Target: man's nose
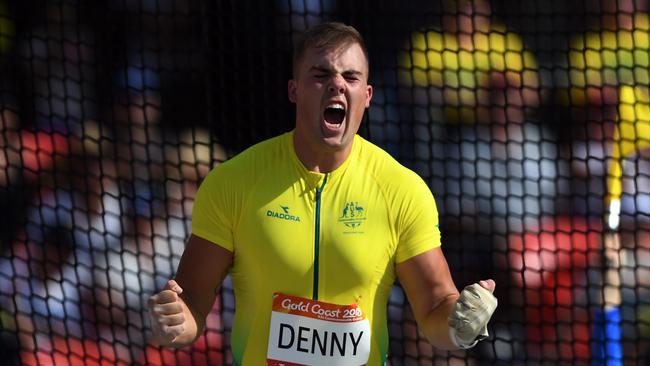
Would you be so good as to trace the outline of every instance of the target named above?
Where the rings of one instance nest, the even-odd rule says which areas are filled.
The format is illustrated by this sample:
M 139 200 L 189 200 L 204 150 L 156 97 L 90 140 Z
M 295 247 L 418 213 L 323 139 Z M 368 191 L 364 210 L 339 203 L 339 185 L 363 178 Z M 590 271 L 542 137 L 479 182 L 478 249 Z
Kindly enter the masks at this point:
M 339 75 L 334 75 L 331 79 L 328 89 L 329 92 L 337 94 L 341 94 L 345 92 L 345 88 L 346 86 L 345 81 L 343 77 Z

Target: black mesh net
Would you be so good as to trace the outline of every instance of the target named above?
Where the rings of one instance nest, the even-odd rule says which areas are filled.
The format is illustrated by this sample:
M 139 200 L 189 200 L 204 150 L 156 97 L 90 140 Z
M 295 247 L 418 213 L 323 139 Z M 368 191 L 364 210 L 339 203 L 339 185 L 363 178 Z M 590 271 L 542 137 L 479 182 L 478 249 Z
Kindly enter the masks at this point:
M 110 365 L 116 364 L 215 365 L 232 363 L 229 340 L 234 308 L 233 288 L 228 278 L 207 320 L 205 333 L 192 346 L 177 351 L 150 346 L 146 299 L 173 277 L 189 233 L 193 200 L 198 184 L 212 167 L 257 142 L 292 129 L 294 116 L 285 91 L 291 76 L 291 39 L 307 26 L 333 19 L 354 25 L 367 39 L 374 96 L 360 133 L 425 178 L 437 200 L 445 253 L 458 287 L 486 278 L 496 278 L 499 307 L 490 325 L 490 338 L 471 350 L 451 353 L 434 350 L 421 338 L 403 290 L 396 284 L 388 306 L 390 340 L 389 361 L 391 365 L 466 364 L 650 365 L 650 22 L 646 0 L 492 0 L 393 1 L 279 0 L 267 1 L 127 0 L 0 0 L 0 358 L 3 364 Z

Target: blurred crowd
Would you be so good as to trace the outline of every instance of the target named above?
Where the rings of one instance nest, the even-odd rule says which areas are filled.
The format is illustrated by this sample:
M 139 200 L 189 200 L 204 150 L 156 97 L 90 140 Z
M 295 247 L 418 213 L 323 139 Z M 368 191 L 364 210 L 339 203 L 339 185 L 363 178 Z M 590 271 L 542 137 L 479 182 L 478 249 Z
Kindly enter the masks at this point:
M 126 365 L 145 360 L 147 343 L 145 300 L 173 276 L 189 233 L 192 201 L 199 182 L 213 166 L 226 159 L 225 149 L 217 143 L 214 134 L 195 120 L 171 122 L 163 118 L 163 103 L 173 66 L 183 71 L 183 65 L 174 61 L 174 50 L 165 50 L 172 35 L 157 32 L 156 27 L 176 26 L 183 31 L 188 9 L 166 9 L 153 0 L 133 9 L 117 2 L 104 4 L 105 8 L 124 17 L 123 22 L 138 29 L 137 33 L 127 31 L 119 54 L 103 59 L 110 50 L 100 49 L 96 25 L 81 17 L 93 11 L 80 1 L 34 2 L 30 19 L 19 19 L 20 4 L 2 1 L 0 26 L 4 84 L 1 109 L 0 201 L 3 226 L 0 259 L 0 317 L 2 321 L 1 360 L 26 364 L 87 364 L 92 361 Z M 155 350 L 151 357 L 161 359 L 165 355 Z M 223 342 L 219 338 L 212 346 L 217 351 Z M 155 20 L 156 11 L 170 17 Z M 207 328 L 219 326 L 217 318 Z M 104 66 L 110 75 L 99 75 Z
M 615 216 L 621 244 L 617 249 L 622 338 L 624 359 L 641 365 L 650 355 L 650 93 L 650 26 L 647 0 L 586 0 L 579 14 L 580 26 L 564 29 L 540 31 L 524 23 L 537 21 L 534 16 L 513 20 L 513 0 L 453 0 L 400 2 L 382 1 L 375 7 L 330 0 L 231 1 L 204 4 L 197 0 L 81 1 L 0 1 L 0 188 L 0 360 L 18 359 L 27 364 L 99 363 L 118 364 L 227 364 L 228 327 L 234 307 L 228 281 L 209 318 L 206 333 L 191 350 L 163 351 L 148 345 L 145 299 L 172 277 L 189 234 L 192 203 L 197 186 L 210 169 L 244 147 L 291 126 L 290 105 L 283 93 L 290 70 L 288 53 L 293 34 L 324 20 L 341 20 L 356 26 L 367 39 L 375 96 L 361 132 L 427 180 L 439 206 L 444 249 L 459 287 L 485 277 L 496 277 L 499 305 L 490 340 L 470 352 L 436 352 L 420 338 L 400 287 L 395 287 L 389 304 L 392 365 L 501 361 L 509 363 L 588 363 L 592 352 L 593 308 L 603 307 L 603 237 Z M 550 18 L 560 2 L 529 0 L 516 5 Z M 272 29 L 257 30 L 255 18 Z
M 544 47 L 548 34 L 523 22 L 540 21 L 531 16 L 518 23 L 504 16 L 513 3 L 482 0 L 439 0 L 436 21 L 423 20 L 401 43 L 395 62 L 386 70 L 380 70 L 380 86 L 375 95 L 383 100 L 370 109 L 371 136 L 387 142 L 385 147 L 428 180 L 439 206 L 445 251 L 458 286 L 496 275 L 501 309 L 494 330 L 494 341 L 483 345 L 471 355 L 478 362 L 497 359 L 513 363 L 580 363 L 605 364 L 604 345 L 594 328 L 599 308 L 620 307 L 622 320 L 617 324 L 622 352 L 618 363 L 643 364 L 650 355 L 647 313 L 650 299 L 648 250 L 650 246 L 650 159 L 650 35 L 647 0 L 592 0 L 584 2 L 583 27 L 567 32 L 563 42 L 556 40 L 550 51 Z M 418 335 L 411 314 L 400 312 L 396 324 L 409 324 L 403 331 L 406 340 L 392 350 L 406 359 L 448 357 L 447 353 L 434 353 Z M 532 33 L 526 34 L 515 31 L 503 20 L 507 19 Z M 610 248 L 605 239 L 614 230 L 616 246 Z M 462 354 L 455 354 L 448 361 L 468 362 Z M 616 269 L 605 268 L 604 262 L 611 259 L 616 262 Z M 533 12 L 545 13 L 530 2 Z M 492 9 L 501 6 L 499 16 Z

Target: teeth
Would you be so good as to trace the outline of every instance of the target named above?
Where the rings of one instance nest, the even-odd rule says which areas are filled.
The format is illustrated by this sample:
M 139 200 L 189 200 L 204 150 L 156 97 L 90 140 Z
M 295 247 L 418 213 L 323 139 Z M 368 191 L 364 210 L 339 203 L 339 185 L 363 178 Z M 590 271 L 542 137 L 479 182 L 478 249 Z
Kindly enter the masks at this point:
M 328 108 L 344 110 L 345 109 L 343 105 L 339 104 L 331 104 L 326 107 Z

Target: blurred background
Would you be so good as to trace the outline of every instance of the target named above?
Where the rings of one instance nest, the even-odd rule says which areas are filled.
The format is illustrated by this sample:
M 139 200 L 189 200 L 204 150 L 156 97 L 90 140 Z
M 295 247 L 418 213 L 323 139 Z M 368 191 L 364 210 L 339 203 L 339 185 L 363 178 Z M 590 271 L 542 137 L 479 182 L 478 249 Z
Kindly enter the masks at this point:
M 229 332 L 235 303 L 228 279 L 208 320 L 206 333 L 190 348 L 173 351 L 149 346 L 146 299 L 173 276 L 189 232 L 193 197 L 199 183 L 210 169 L 253 144 L 293 128 L 294 111 L 285 94 L 291 70 L 291 40 L 306 27 L 329 19 L 353 24 L 365 37 L 370 54 L 370 81 L 376 92 L 360 133 L 425 178 L 436 198 L 440 214 L 443 248 L 459 288 L 486 277 L 496 278 L 499 307 L 490 326 L 490 338 L 468 352 L 433 351 L 420 337 L 403 292 L 396 284 L 389 303 L 390 361 L 392 365 L 468 364 L 473 365 L 649 365 L 650 357 L 650 25 L 647 0 L 410 0 L 221 0 L 0 0 L 0 363 L 36 365 L 229 365 Z M 602 319 L 614 308 L 619 317 Z

